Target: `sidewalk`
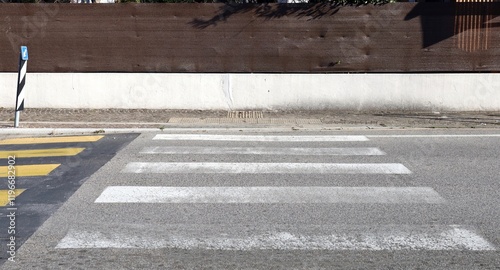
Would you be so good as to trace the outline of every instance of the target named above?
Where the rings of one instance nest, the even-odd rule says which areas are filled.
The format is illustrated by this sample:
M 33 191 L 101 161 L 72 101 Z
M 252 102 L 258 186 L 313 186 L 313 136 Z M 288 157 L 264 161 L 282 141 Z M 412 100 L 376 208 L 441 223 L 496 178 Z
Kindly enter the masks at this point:
M 94 128 L 98 129 L 111 128 L 155 128 L 162 129 L 172 127 L 267 127 L 271 126 L 298 128 L 307 126 L 334 128 L 364 128 L 368 129 L 383 128 L 500 128 L 500 112 L 462 113 L 414 112 L 355 112 L 333 111 L 280 111 L 246 112 L 208 111 L 158 110 L 135 110 L 113 109 L 100 110 L 82 109 L 26 109 L 21 112 L 20 123 L 20 128 Z M 0 108 L 0 129 L 12 128 L 14 120 L 14 111 L 10 109 Z

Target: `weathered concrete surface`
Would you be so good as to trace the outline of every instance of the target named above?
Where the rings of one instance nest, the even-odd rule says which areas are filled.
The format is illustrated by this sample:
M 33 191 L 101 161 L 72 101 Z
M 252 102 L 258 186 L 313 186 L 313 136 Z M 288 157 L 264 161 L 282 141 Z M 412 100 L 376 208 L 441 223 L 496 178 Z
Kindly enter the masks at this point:
M 144 109 L 225 110 L 325 110 L 346 110 L 363 111 L 372 110 L 393 111 L 397 110 L 414 111 L 500 111 L 500 74 L 477 74 L 246 74 L 126 73 L 28 73 L 26 85 L 26 108 Z M 4 88 L 0 94 L 0 107 L 10 107 L 14 105 L 17 73 L 0 73 L 0 84 Z

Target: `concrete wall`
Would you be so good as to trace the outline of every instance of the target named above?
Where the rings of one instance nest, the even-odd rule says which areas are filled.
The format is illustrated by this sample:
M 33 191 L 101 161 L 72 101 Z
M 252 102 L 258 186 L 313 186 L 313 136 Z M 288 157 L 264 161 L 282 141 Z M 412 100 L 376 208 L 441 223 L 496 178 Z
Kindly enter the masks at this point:
M 25 108 L 128 108 L 171 109 L 233 110 L 256 109 L 254 110 L 285 109 L 319 110 L 324 109 L 359 110 L 487 111 L 500 111 L 500 74 L 312 74 L 217 74 L 102 73 L 27 73 Z M 17 73 L 0 73 L 0 107 L 14 108 Z

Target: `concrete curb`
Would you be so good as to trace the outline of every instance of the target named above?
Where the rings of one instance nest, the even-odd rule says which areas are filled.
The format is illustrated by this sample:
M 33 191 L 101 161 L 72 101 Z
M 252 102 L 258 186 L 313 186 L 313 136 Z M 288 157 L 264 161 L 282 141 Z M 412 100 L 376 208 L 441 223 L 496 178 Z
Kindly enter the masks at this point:
M 159 128 L 79 128 L 10 128 L 0 129 L 0 135 L 38 135 L 42 134 L 47 135 L 78 134 L 103 134 L 126 133 L 137 133 L 154 132 L 158 133 L 167 132 L 186 132 L 221 131 L 231 131 L 236 132 L 240 131 L 271 132 L 314 131 L 338 131 L 361 130 L 411 130 L 394 127 L 379 127 L 375 128 L 363 126 L 346 127 L 332 126 L 288 127 L 223 127 L 217 126 L 191 127 L 180 127 L 167 127 L 161 131 Z M 413 130 L 421 130 L 426 128 L 414 128 Z
M 77 135 L 102 134 L 135 133 L 146 133 L 150 132 L 161 133 L 199 132 L 209 132 L 213 131 L 224 132 L 268 132 L 266 133 L 281 132 L 308 131 L 315 132 L 322 131 L 326 132 L 372 131 L 430 131 L 428 130 L 438 131 L 449 130 L 449 128 L 411 128 L 389 127 L 378 127 L 356 126 L 348 127 L 330 126 L 290 127 L 206 127 L 172 127 L 161 130 L 157 128 L 105 128 L 101 129 L 91 128 L 14 128 L 0 129 L 0 136 L 5 135 L 13 136 L 20 135 L 46 135 L 50 136 L 55 135 Z M 475 129 L 461 128 L 462 130 L 473 131 L 499 131 L 494 128 Z

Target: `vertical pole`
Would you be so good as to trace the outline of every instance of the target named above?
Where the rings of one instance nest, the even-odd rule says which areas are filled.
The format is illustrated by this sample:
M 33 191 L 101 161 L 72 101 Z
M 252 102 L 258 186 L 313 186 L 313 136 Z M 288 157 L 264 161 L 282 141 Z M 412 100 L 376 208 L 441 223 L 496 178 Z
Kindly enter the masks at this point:
M 27 65 L 28 55 L 28 51 L 26 46 L 21 46 L 21 50 L 19 60 L 19 70 L 18 74 L 16 102 L 15 113 L 14 127 L 18 128 L 20 117 L 20 111 L 24 110 L 24 101 L 25 93 L 24 88 L 26 79 Z
M 14 127 L 17 127 L 15 128 L 19 127 L 20 113 L 20 111 L 15 111 L 15 114 Z

